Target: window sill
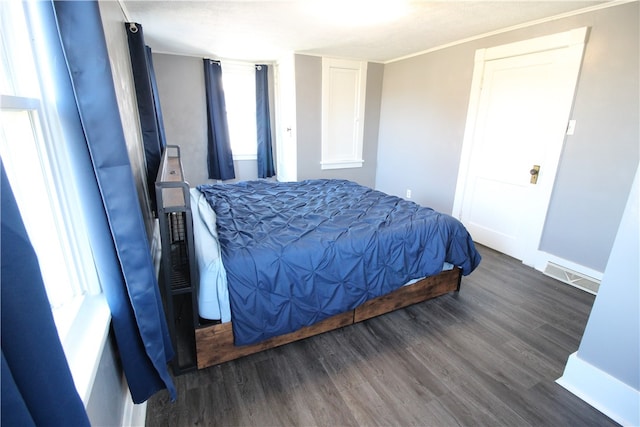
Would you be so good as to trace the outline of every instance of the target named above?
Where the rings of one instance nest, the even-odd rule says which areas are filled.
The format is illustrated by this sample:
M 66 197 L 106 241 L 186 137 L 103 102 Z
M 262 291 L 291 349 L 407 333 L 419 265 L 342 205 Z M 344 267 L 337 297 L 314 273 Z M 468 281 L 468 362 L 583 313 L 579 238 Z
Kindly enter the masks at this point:
M 355 168 L 359 168 L 363 167 L 364 160 L 345 160 L 341 161 L 333 161 L 321 162 L 321 170 L 334 169 Z
M 88 404 L 96 374 L 108 335 L 111 318 L 111 314 L 105 298 L 103 294 L 99 294 L 85 297 L 71 326 L 62 343 L 69 367 L 77 390 L 85 406 Z
M 233 155 L 233 159 L 234 161 L 238 161 L 257 160 L 257 154 L 239 154 L 237 155 Z

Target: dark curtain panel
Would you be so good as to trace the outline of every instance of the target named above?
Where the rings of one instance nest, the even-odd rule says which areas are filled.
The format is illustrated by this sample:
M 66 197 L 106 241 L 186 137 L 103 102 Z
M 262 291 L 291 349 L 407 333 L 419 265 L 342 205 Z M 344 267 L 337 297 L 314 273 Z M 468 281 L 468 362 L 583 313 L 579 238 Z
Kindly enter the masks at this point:
M 155 110 L 155 115 L 158 131 L 159 141 L 162 152 L 165 149 L 167 144 L 163 118 L 156 78 L 153 62 L 152 50 L 149 46 L 145 46 L 145 50 L 150 79 Z M 156 177 L 154 175 L 154 182 Z
M 258 178 L 267 178 L 275 175 L 272 147 L 272 136 L 270 118 L 269 102 L 268 79 L 268 66 L 260 64 L 256 66 L 256 113 L 257 135 L 257 152 L 258 174 Z
M 152 58 L 151 49 L 145 45 L 142 25 L 135 23 L 125 23 L 128 40 L 130 56 L 136 91 L 137 102 L 143 139 L 147 172 L 146 176 L 149 196 L 154 210 L 156 205 L 155 198 L 155 182 L 163 150 L 166 146 L 166 140 L 163 121 Z
M 83 403 L 76 390 L 56 328 L 49 304 L 36 255 L 25 229 L 3 167 L 0 160 L 1 202 L 1 242 L 0 246 L 1 270 L 1 334 L 2 359 L 1 372 L 1 412 L 0 425 L 5 426 L 90 426 Z
M 234 179 L 235 175 L 232 153 L 230 143 L 224 94 L 222 83 L 222 72 L 220 62 L 208 59 L 204 59 L 204 74 L 206 94 L 207 112 L 208 142 L 208 153 L 207 157 L 208 171 L 209 179 L 225 180 Z
M 30 22 L 41 22 L 44 50 L 37 53 L 37 62 L 46 62 L 52 71 L 51 79 L 56 86 L 56 107 L 60 116 L 64 143 L 74 167 L 68 173 L 72 175 L 80 192 L 87 225 L 97 273 L 112 314 L 112 324 L 122 364 L 134 403 L 141 403 L 161 389 L 168 388 L 174 400 L 175 389 L 166 364 L 174 355 L 163 310 L 151 255 L 120 119 L 106 44 L 97 1 L 26 2 Z

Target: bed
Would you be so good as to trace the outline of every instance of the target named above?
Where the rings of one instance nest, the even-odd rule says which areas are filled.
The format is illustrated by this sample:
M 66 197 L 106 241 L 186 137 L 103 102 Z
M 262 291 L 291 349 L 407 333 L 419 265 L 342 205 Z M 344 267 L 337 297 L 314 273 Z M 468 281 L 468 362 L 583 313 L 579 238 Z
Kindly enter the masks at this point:
M 189 190 L 188 203 L 192 216 L 193 252 L 197 267 L 194 306 L 198 314 L 194 333 L 198 369 L 206 367 L 354 323 L 424 300 L 459 290 L 461 276 L 470 274 L 481 261 L 467 230 L 453 217 L 345 180 L 316 179 L 297 182 L 280 182 L 261 180 L 228 184 L 202 185 Z M 174 170 L 172 180 L 182 173 Z

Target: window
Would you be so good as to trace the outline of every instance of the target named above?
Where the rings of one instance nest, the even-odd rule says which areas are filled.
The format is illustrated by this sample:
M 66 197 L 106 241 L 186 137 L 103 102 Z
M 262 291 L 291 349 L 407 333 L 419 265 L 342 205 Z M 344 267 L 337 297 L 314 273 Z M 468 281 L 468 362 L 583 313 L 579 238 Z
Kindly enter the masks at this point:
M 30 239 L 38 256 L 41 271 L 51 306 L 55 309 L 62 307 L 85 294 L 75 272 L 77 268 L 68 239 L 64 238 L 66 232 L 56 187 L 50 184 L 54 181 L 47 154 L 42 148 L 46 146 L 38 100 L 16 97 L 9 98 L 3 96 L 3 105 L 1 113 L 2 126 L 0 132 L 0 154 Z M 61 328 L 66 329 L 63 325 L 58 324 Z
M 229 62 L 221 62 L 223 87 L 224 91 L 231 147 L 234 159 L 239 160 L 257 159 L 256 101 L 255 74 L 255 68 L 253 64 Z
M 42 41 L 42 36 L 31 36 L 30 31 L 35 32 L 42 28 L 36 23 L 27 24 L 21 2 L 0 2 L 1 29 L 0 38 L 0 154 L 26 229 L 37 256 L 46 290 L 60 337 L 78 390 L 83 400 L 88 398 L 88 392 L 98 360 L 92 358 L 96 345 L 99 353 L 103 342 L 93 345 L 93 340 L 101 340 L 96 325 L 108 332 L 109 312 L 100 289 L 84 220 L 80 208 L 80 200 L 74 182 L 64 172 L 69 170 L 71 164 L 66 155 L 65 141 L 60 136 L 60 126 L 54 106 L 56 88 L 46 82 L 51 71 L 36 67 L 30 39 Z
M 85 294 L 100 292 L 91 283 L 97 283 L 97 279 L 90 281 L 79 262 L 83 260 L 82 252 L 87 254 L 88 240 L 82 240 L 71 224 L 82 224 L 81 219 L 71 211 L 70 206 L 74 201 L 74 188 L 62 179 L 61 169 L 64 165 L 62 153 L 55 149 L 52 138 L 51 120 L 46 116 L 36 69 L 31 52 L 26 22 L 19 2 L 2 2 L 2 85 L 0 89 L 2 97 L 0 140 L 0 154 L 28 233 L 37 255 L 49 299 L 61 337 L 65 336 Z

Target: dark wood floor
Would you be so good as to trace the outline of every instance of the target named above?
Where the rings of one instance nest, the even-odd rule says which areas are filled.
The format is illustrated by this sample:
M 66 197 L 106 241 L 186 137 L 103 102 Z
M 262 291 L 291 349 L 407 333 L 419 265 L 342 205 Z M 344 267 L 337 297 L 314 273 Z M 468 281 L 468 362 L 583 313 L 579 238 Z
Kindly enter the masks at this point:
M 166 392 L 159 393 L 148 401 L 147 426 L 353 426 L 402 425 L 436 426 L 497 425 L 604 426 L 617 424 L 553 382 L 562 374 L 568 356 L 577 350 L 594 299 L 591 295 L 547 277 L 502 254 L 480 247 L 484 260 L 475 272 L 464 278 L 460 293 L 448 295 L 338 330 L 221 365 L 176 377 L 178 402 L 170 403 Z

